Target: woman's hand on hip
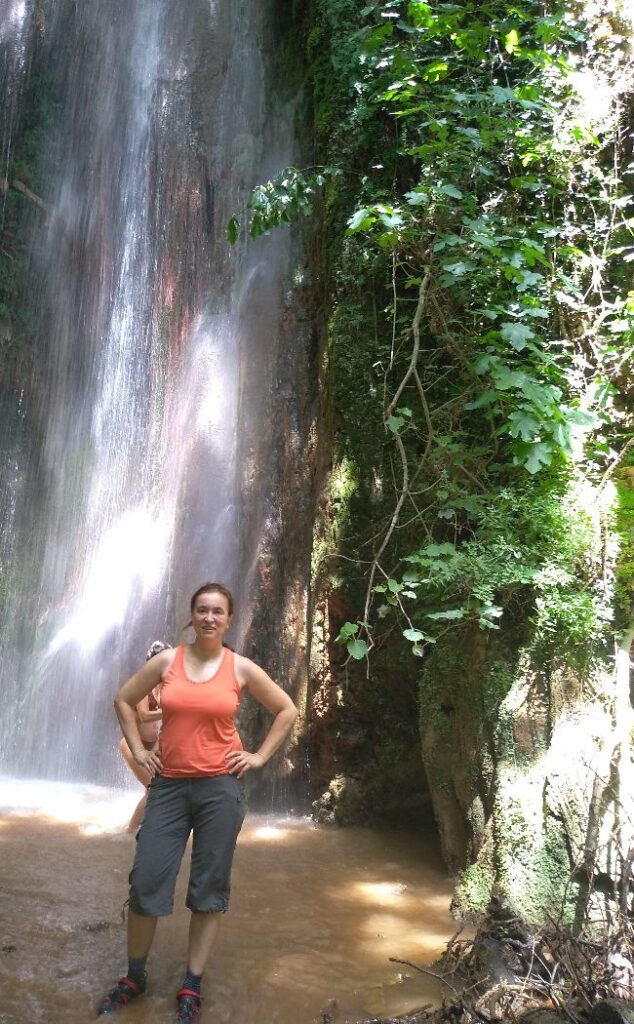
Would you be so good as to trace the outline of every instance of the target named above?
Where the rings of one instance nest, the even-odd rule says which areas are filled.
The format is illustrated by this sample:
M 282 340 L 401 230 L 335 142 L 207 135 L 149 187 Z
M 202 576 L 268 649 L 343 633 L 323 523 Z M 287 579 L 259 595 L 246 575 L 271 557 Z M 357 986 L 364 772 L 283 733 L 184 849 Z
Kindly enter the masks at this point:
M 151 777 L 153 777 L 162 770 L 162 763 L 158 751 L 154 749 L 149 750 L 145 748 L 134 755 L 135 762 L 141 767 L 148 771 Z
M 226 757 L 229 773 L 235 775 L 240 779 L 248 770 L 262 768 L 265 763 L 264 757 L 258 753 L 253 753 L 243 750 L 229 752 Z

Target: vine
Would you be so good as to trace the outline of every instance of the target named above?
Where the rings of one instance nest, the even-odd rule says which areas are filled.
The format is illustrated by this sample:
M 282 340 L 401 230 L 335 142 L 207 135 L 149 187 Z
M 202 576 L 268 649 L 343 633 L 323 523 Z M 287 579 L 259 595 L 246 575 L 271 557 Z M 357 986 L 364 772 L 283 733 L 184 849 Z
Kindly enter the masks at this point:
M 332 336 L 334 375 L 350 393 L 339 402 L 339 453 L 358 464 L 366 499 L 375 492 L 368 536 L 345 537 L 345 552 L 368 564 L 359 620 L 345 622 L 337 638 L 354 658 L 363 659 L 383 635 L 376 629 L 396 612 L 415 655 L 457 623 L 472 620 L 485 629 L 496 629 L 509 601 L 530 600 L 543 644 L 603 645 L 609 613 L 598 566 L 591 564 L 588 518 L 573 497 L 583 475 L 596 485 L 611 472 L 631 428 L 622 394 L 631 364 L 634 306 L 627 267 L 634 254 L 622 105 L 628 88 L 615 9 L 533 3 L 435 4 L 419 0 L 375 0 L 359 10 L 344 0 L 314 3 L 317 122 L 322 125 L 325 172 L 310 176 L 291 167 L 254 192 L 249 202 L 253 236 L 310 211 L 321 188 L 334 251 Z M 359 439 L 353 387 L 360 387 L 385 440 Z M 367 362 L 361 379 L 349 349 L 363 346 Z M 357 340 L 358 326 L 375 320 L 375 339 Z M 381 304 L 370 312 L 367 293 Z M 326 57 L 318 48 L 329 37 Z

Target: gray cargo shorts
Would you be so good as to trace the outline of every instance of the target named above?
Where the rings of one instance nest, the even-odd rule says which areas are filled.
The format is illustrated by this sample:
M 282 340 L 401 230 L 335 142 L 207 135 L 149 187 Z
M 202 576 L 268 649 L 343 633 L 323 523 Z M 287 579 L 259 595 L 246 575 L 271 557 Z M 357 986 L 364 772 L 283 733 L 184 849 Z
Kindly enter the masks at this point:
M 176 880 L 189 835 L 193 831 L 191 866 L 186 905 L 193 912 L 226 912 L 229 902 L 231 869 L 237 838 L 245 816 L 245 805 L 242 786 L 233 775 L 189 778 L 168 778 L 160 775 L 154 777 L 148 789 L 148 798 L 143 821 L 138 836 L 136 853 L 129 879 L 130 883 L 129 904 L 131 910 L 142 916 L 163 916 L 172 913 Z

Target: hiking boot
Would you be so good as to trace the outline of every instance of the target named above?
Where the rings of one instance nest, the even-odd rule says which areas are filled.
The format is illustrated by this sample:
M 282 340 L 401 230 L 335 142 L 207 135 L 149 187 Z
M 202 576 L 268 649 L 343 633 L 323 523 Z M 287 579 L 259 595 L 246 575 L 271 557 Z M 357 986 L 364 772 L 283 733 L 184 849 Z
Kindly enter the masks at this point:
M 134 999 L 144 993 L 146 986 L 145 976 L 142 982 L 137 982 L 128 977 L 124 977 L 119 980 L 117 984 L 100 1003 L 97 1010 L 97 1016 L 109 1015 L 114 1013 L 129 1003 Z
M 201 1005 L 201 998 L 199 994 L 189 989 L 182 989 L 177 992 L 178 1009 L 174 1024 L 190 1024 L 199 1020 Z

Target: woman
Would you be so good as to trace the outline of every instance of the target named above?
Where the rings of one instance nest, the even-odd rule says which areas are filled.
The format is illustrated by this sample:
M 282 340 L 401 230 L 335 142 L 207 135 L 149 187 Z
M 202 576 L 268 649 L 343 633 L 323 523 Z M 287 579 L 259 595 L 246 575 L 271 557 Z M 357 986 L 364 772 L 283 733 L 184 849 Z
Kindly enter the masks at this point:
M 228 909 L 232 857 L 244 815 L 243 798 L 239 781 L 249 770 L 261 768 L 287 738 L 298 713 L 290 697 L 258 666 L 222 644 L 233 613 L 233 596 L 222 583 L 205 583 L 191 598 L 191 623 L 195 636 L 194 643 L 158 653 L 121 687 L 114 704 L 125 737 L 137 765 L 151 775 L 146 808 L 130 879 L 130 907 L 128 919 L 128 972 L 100 1004 L 97 1015 L 111 1014 L 143 993 L 146 987 L 146 962 L 159 916 L 171 914 L 176 877 L 190 832 L 193 836 L 190 878 L 186 904 L 191 912 L 187 971 L 177 998 L 176 1024 L 195 1021 L 199 1018 L 201 977 L 219 931 L 220 915 Z M 275 716 L 257 752 L 244 751 L 233 720 L 243 691 L 247 691 Z M 158 750 L 146 748 L 140 737 L 135 707 L 156 686 L 161 685 L 162 724 Z
M 157 687 L 144 697 L 136 707 L 137 723 L 141 740 L 147 749 L 155 748 L 158 742 L 162 714 L 159 696 L 160 691 Z M 146 790 L 150 783 L 151 776 L 147 769 L 138 765 L 135 760 L 126 739 L 122 736 L 119 746 L 123 759 L 136 777 Z M 128 831 L 132 833 L 136 832 L 142 821 L 148 793 L 144 792 L 131 817 L 127 827 Z M 171 646 L 161 641 L 155 641 L 149 649 L 146 655 L 146 662 Z

